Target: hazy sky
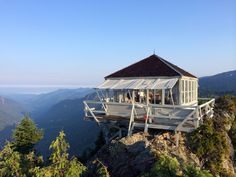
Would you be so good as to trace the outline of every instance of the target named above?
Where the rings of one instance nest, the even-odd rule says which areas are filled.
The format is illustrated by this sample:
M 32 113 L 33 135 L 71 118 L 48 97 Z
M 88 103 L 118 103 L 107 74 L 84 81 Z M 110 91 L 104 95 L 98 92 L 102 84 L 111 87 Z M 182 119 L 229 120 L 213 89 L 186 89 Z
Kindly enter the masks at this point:
M 95 85 L 102 81 L 104 76 L 146 57 L 152 54 L 155 48 L 156 54 L 198 76 L 210 75 L 221 72 L 236 69 L 236 0 L 205 0 L 187 1 L 179 0 L 152 0 L 113 0 L 86 0 L 82 1 L 76 0 L 0 0 L 0 85 L 16 85 L 20 84 L 35 85 L 77 85 L 86 86 Z

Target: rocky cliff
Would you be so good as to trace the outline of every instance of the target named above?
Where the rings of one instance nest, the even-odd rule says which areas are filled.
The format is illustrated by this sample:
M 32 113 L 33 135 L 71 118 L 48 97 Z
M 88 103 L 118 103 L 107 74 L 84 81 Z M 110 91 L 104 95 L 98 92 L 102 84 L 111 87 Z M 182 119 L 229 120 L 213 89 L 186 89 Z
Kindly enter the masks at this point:
M 176 176 L 236 176 L 234 168 L 234 157 L 235 141 L 232 137 L 232 129 L 232 125 L 234 122 L 235 106 L 235 102 L 227 98 L 221 98 L 216 101 L 215 115 L 212 119 L 208 118 L 205 118 L 203 126 L 189 134 L 181 134 L 180 137 L 179 146 L 176 146 L 176 135 L 172 132 L 165 132 L 161 131 L 152 133 L 151 134 L 137 133 L 129 137 L 124 137 L 120 139 L 114 139 L 108 144 L 103 146 L 92 159 L 97 159 L 107 166 L 109 172 L 112 177 L 121 177 L 152 176 L 150 172 L 155 168 L 155 164 L 159 161 L 163 155 L 168 157 L 177 163 L 175 171 Z M 167 168 L 170 168 L 167 163 Z M 236 138 L 236 132 L 235 135 L 235 140 Z

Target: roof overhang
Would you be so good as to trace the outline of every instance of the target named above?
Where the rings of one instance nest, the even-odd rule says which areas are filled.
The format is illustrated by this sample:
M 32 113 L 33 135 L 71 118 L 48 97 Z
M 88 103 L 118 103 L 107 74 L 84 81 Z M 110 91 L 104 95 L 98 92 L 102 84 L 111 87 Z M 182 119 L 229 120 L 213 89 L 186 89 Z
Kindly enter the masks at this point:
M 161 78 L 157 79 L 108 79 L 103 82 L 103 83 L 96 87 L 96 89 L 112 89 L 125 90 L 123 89 L 132 90 L 137 90 L 156 89 L 170 89 L 174 87 L 178 80 L 178 78 L 164 79 L 160 79 Z

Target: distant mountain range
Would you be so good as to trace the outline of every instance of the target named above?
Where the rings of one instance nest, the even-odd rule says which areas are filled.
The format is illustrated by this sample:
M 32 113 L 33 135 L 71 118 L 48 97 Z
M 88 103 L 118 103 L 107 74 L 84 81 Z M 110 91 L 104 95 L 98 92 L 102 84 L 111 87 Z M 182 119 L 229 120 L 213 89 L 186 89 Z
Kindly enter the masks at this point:
M 236 70 L 232 71 L 226 72 L 211 76 L 203 77 L 199 79 L 199 92 L 200 96 L 218 96 L 228 94 L 232 94 L 236 95 Z
M 49 150 L 48 150 L 50 143 L 57 135 L 59 131 L 63 129 L 68 135 L 67 137 L 70 142 L 71 146 L 71 151 L 75 154 L 81 153 L 85 148 L 93 144 L 93 142 L 97 135 L 99 129 L 94 123 L 88 122 L 83 121 L 83 107 L 82 102 L 83 98 L 87 95 L 93 95 L 94 90 L 86 88 L 82 88 L 78 89 L 67 89 L 59 90 L 50 93 L 37 95 L 25 94 L 20 95 L 20 94 L 9 95 L 5 99 L 5 105 L 0 105 L 0 118 L 4 118 L 4 122 L 0 120 L 0 124 L 2 128 L 6 128 L 0 132 L 0 147 L 2 146 L 6 139 L 9 139 L 15 124 L 19 122 L 25 113 L 29 114 L 36 122 L 40 128 L 43 128 L 45 134 L 44 138 L 38 147 L 41 153 L 42 151 L 46 157 Z M 72 140 L 71 137 L 76 137 L 76 140 Z M 7 113 L 13 116 L 5 116 Z M 75 147 L 80 147 L 80 149 L 75 149 Z M 20 113 L 22 114 L 15 114 L 15 112 Z M 11 105 L 8 103 L 12 103 Z M 1 111 L 2 110 L 6 112 Z
M 37 125 L 44 129 L 44 139 L 39 143 L 37 148 L 40 152 L 46 156 L 48 156 L 49 152 L 48 148 L 53 139 L 55 139 L 58 134 L 59 130 L 64 130 L 67 136 L 66 137 L 70 144 L 70 153 L 76 155 L 80 154 L 87 148 L 92 146 L 97 137 L 98 131 L 99 133 L 99 128 L 95 122 L 89 122 L 83 120 L 84 116 L 83 98 L 78 99 L 68 100 L 62 101 L 55 105 L 51 107 L 49 111 L 44 114 L 40 119 L 36 120 Z
M 85 96 L 95 91 L 89 88 L 79 88 L 77 89 L 62 89 L 47 93 L 43 94 L 12 94 L 7 96 L 7 97 L 16 101 L 19 103 L 21 103 L 31 114 L 34 118 L 38 117 L 38 116 L 47 111 L 51 108 L 50 107 L 64 100 L 69 99 L 83 98 Z
M 8 125 L 13 125 L 19 123 L 21 119 L 26 112 L 26 109 L 20 104 L 15 101 L 12 100 L 4 97 L 0 96 L 0 130 L 2 130 Z
M 92 146 L 93 143 L 96 138 L 99 128 L 94 122 L 88 122 L 83 120 L 84 115 L 83 110 L 83 105 L 82 101 L 85 99 L 92 99 L 96 97 L 94 93 L 93 89 L 83 88 L 78 89 L 67 89 L 59 90 L 45 94 L 34 95 L 32 94 L 16 94 L 6 95 L 3 97 L 0 96 L 0 130 L 6 128 L 0 132 L 0 148 L 6 139 L 9 139 L 14 125 L 19 122 L 25 113 L 29 113 L 31 117 L 35 120 L 39 127 L 44 129 L 44 138 L 37 146 L 38 150 L 46 156 L 49 154 L 48 147 L 52 140 L 57 136 L 59 131 L 63 129 L 67 135 L 67 138 L 71 146 L 70 150 L 72 155 L 78 155 L 85 149 Z M 225 94 L 236 94 L 236 71 L 231 71 L 211 76 L 199 78 L 199 92 L 201 97 L 206 96 L 213 96 Z

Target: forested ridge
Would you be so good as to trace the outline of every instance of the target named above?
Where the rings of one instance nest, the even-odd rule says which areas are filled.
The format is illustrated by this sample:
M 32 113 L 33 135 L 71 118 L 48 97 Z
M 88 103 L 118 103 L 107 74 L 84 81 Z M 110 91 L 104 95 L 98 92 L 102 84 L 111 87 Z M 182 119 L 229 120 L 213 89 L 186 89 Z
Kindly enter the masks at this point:
M 163 177 L 173 176 L 180 177 L 210 177 L 214 176 L 227 177 L 235 176 L 234 168 L 236 160 L 235 156 L 236 148 L 236 122 L 235 118 L 236 110 L 236 97 L 230 96 L 224 96 L 216 99 L 214 118 L 205 117 L 203 125 L 191 133 L 182 133 L 178 148 L 174 142 L 174 133 L 170 132 L 157 132 L 148 134 L 140 133 L 133 134 L 132 136 L 114 140 L 106 145 L 101 131 L 93 148 L 86 151 L 81 156 L 77 157 L 69 155 L 68 151 L 70 147 L 66 140 L 66 135 L 63 130 L 59 132 L 57 137 L 51 143 L 49 147 L 51 153 L 49 157 L 42 157 L 35 149 L 35 145 L 38 144 L 43 137 L 43 130 L 38 128 L 32 120 L 28 117 L 24 117 L 13 132 L 12 136 L 13 140 L 5 143 L 4 147 L 0 152 L 0 176 L 13 177 L 26 177 L 30 176 L 37 177 L 64 177 L 70 176 L 113 177 L 123 176 L 128 177 L 154 177 L 158 176 Z

